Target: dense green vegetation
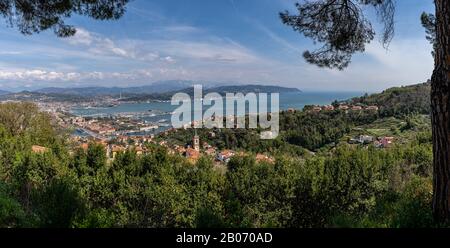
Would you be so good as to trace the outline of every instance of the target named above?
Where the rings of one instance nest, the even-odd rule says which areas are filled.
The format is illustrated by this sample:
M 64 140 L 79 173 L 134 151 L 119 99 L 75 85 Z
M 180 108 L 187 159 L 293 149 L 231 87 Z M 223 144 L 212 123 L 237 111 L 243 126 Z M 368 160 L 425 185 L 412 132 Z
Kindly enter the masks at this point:
M 274 140 L 259 140 L 260 129 L 227 129 L 213 130 L 216 136 L 210 137 L 211 130 L 198 130 L 199 138 L 220 149 L 230 149 L 257 152 L 292 154 L 305 154 L 305 149 L 312 151 L 317 151 L 334 146 L 344 139 L 348 139 L 352 135 L 367 134 L 376 136 L 399 136 L 407 141 L 418 131 L 423 131 L 430 128 L 430 120 L 424 116 L 429 115 L 430 107 L 429 93 L 430 89 L 429 83 L 410 86 L 392 88 L 378 94 L 368 95 L 341 102 L 335 102 L 334 105 L 345 104 L 369 106 L 373 105 L 381 107 L 379 111 L 347 111 L 341 110 L 314 112 L 310 111 L 280 112 L 280 136 Z M 161 136 L 166 140 L 183 145 L 189 143 L 192 138 L 192 130 L 180 130 L 175 133 Z M 386 129 L 387 125 L 391 128 Z
M 378 119 L 378 113 L 371 111 L 362 111 L 348 112 L 338 110 L 334 111 L 325 111 L 317 113 L 305 111 L 296 111 L 295 113 L 283 112 L 280 115 L 280 136 L 274 140 L 262 140 L 258 137 L 261 130 L 257 129 L 217 129 L 215 130 L 203 129 L 197 131 L 202 140 L 206 141 L 211 145 L 218 147 L 220 149 L 241 149 L 245 151 L 279 153 L 277 152 L 300 154 L 305 153 L 304 148 L 311 150 L 317 150 L 329 144 L 339 142 L 352 128 L 357 126 L 371 123 Z M 175 133 L 168 134 L 161 137 L 167 139 L 179 144 L 187 144 L 192 138 L 192 130 L 180 130 Z M 211 132 L 215 133 L 215 137 L 211 137 Z
M 107 161 L 103 147 L 92 143 L 87 150 L 67 151 L 68 144 L 63 135 L 53 129 L 48 117 L 31 104 L 0 104 L 0 226 L 5 227 L 397 227 L 434 226 L 431 216 L 431 164 L 432 156 L 430 132 L 425 129 L 416 129 L 414 117 L 405 126 L 405 130 L 415 130 L 407 143 L 388 149 L 367 148 L 338 144 L 335 148 L 310 156 L 300 144 L 313 144 L 312 147 L 336 140 L 343 135 L 350 126 L 365 124 L 366 117 L 360 119 L 337 112 L 321 114 L 292 113 L 284 117 L 283 130 L 297 130 L 265 145 L 274 147 L 275 164 L 256 163 L 253 156 L 234 157 L 224 171 L 216 169 L 212 161 L 203 157 L 194 166 L 178 155 L 169 155 L 164 148 L 148 145 L 151 151 L 148 155 L 138 156 L 132 151 L 119 154 L 114 161 Z M 226 147 L 235 142 L 240 146 L 249 148 L 259 146 L 259 139 L 248 138 L 243 144 L 246 133 L 227 133 L 223 131 L 221 135 L 231 140 L 217 138 Z M 298 143 L 303 141 L 294 139 L 296 132 L 314 132 L 324 142 Z M 47 146 L 49 151 L 42 153 L 32 153 L 31 145 Z M 299 126 L 316 125 L 304 130 Z

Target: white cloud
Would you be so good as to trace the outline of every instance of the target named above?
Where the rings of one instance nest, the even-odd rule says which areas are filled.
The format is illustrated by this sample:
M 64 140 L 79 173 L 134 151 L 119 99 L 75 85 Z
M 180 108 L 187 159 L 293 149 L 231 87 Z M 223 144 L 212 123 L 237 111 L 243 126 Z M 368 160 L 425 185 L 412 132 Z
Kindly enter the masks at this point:
M 80 28 L 78 28 L 76 34 L 73 36 L 67 39 L 68 42 L 73 45 L 91 45 L 95 38 L 91 35 L 91 33 L 84 29 Z
M 174 60 L 171 56 L 167 56 L 163 58 L 163 60 L 169 63 L 175 63 L 176 62 L 175 59 Z
M 149 41 L 144 43 L 144 45 L 156 49 L 159 53 L 168 55 L 173 58 L 180 58 L 188 60 L 194 60 L 198 62 L 223 62 L 246 63 L 253 63 L 262 59 L 247 49 L 234 43 L 228 42 L 222 42 L 210 43 L 204 42 L 182 41 L 172 40 L 170 41 Z
M 205 41 L 195 41 L 171 39 L 165 40 L 134 40 L 130 39 L 126 40 L 113 40 L 80 28 L 75 37 L 68 39 L 68 43 L 75 46 L 80 46 L 85 48 L 90 52 L 94 54 L 106 56 L 113 56 L 125 59 L 148 62 L 163 62 L 174 63 L 180 59 L 189 60 L 199 62 L 204 62 L 253 63 L 262 59 L 246 48 L 230 40 L 217 39 Z M 177 26 L 166 28 L 172 32 L 177 29 L 180 32 L 186 32 L 196 30 L 189 26 Z
M 135 54 L 131 51 L 127 50 L 126 49 L 116 45 L 114 41 L 108 38 L 105 38 L 98 34 L 92 33 L 82 28 L 78 28 L 75 36 L 68 38 L 67 41 L 70 44 L 76 46 L 81 46 L 87 48 L 89 52 L 99 55 L 116 56 L 127 58 L 135 58 Z
M 0 81 L 10 81 L 12 80 L 23 85 L 26 85 L 35 83 L 36 85 L 45 84 L 56 84 L 68 82 L 72 83 L 95 82 L 99 84 L 105 83 L 109 84 L 113 83 L 118 84 L 128 81 L 139 82 L 139 81 L 165 79 L 172 77 L 178 77 L 185 76 L 189 73 L 182 67 L 170 68 L 161 67 L 157 68 L 154 68 L 135 70 L 124 72 L 100 72 L 96 71 L 86 72 L 65 72 L 49 71 L 38 69 L 34 70 L 18 69 L 9 71 L 5 70 L 0 70 Z
M 188 34 L 201 33 L 202 31 L 202 30 L 196 27 L 191 26 L 187 25 L 174 25 L 170 26 L 164 27 L 156 31 L 161 32 L 173 34 Z
M 265 34 L 282 47 L 289 51 L 292 51 L 298 53 L 302 53 L 303 51 L 298 47 L 292 44 L 268 28 L 264 25 L 253 20 L 250 20 L 248 21 L 252 23 Z
M 22 82 L 33 82 L 35 81 L 56 82 L 77 81 L 89 79 L 105 79 L 105 76 L 103 72 L 61 72 L 41 70 L 39 69 L 33 70 L 29 70 L 21 69 L 23 70 L 7 71 L 4 70 L 0 71 L 0 80 L 12 80 Z
M 376 59 L 383 66 L 393 69 L 407 69 L 405 71 L 412 73 L 422 73 L 425 71 L 430 71 L 432 68 L 434 63 L 431 54 L 432 49 L 430 44 L 424 39 L 419 40 L 403 40 L 395 41 L 389 46 L 388 50 L 384 49 L 379 43 L 373 43 L 369 45 L 366 50 L 366 53 Z

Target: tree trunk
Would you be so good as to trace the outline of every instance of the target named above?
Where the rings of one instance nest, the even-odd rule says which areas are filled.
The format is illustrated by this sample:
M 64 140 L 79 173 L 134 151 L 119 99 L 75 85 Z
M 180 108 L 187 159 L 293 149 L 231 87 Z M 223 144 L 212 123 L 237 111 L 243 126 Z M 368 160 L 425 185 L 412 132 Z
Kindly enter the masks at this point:
M 436 220 L 442 223 L 450 220 L 450 122 L 449 118 L 450 112 L 450 22 L 450 0 L 435 0 L 436 8 L 437 28 L 437 47 L 435 57 L 435 68 L 432 78 L 431 102 L 432 107 L 433 154 L 434 156 L 433 166 L 434 170 L 433 187 L 434 191 L 433 200 L 433 213 Z

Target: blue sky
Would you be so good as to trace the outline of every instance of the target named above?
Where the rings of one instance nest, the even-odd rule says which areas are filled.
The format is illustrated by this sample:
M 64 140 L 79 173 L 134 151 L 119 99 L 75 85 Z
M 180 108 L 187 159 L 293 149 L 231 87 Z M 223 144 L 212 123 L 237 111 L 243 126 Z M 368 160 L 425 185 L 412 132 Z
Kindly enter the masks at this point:
M 101 22 L 77 16 L 66 21 L 79 29 L 75 37 L 63 39 L 57 38 L 50 31 L 31 36 L 24 36 L 4 22 L 0 22 L 0 89 L 13 90 L 32 89 L 51 86 L 61 87 L 102 86 L 122 86 L 145 85 L 156 81 L 178 79 L 211 82 L 259 83 L 295 87 L 305 90 L 378 91 L 393 86 L 413 84 L 426 81 L 432 73 L 433 63 L 430 46 L 425 39 L 419 18 L 423 11 L 434 12 L 433 0 L 397 0 L 396 25 L 396 35 L 388 50 L 382 48 L 378 37 L 368 46 L 365 53 L 354 56 L 352 65 L 344 71 L 321 69 L 305 63 L 301 55 L 305 49 L 315 49 L 313 43 L 281 23 L 278 16 L 279 12 L 285 10 L 295 11 L 293 0 L 133 0 L 129 5 L 125 15 L 121 20 Z

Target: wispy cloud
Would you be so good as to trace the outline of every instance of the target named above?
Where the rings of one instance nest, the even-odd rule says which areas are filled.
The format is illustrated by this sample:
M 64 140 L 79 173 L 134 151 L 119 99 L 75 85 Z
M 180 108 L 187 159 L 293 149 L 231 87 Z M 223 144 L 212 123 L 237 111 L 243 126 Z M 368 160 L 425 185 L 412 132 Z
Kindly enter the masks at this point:
M 66 41 L 71 45 L 86 48 L 90 53 L 100 55 L 121 57 L 122 58 L 143 61 L 155 61 L 157 60 L 165 62 L 173 63 L 179 59 L 209 62 L 218 62 L 251 63 L 261 59 L 250 50 L 232 41 L 228 40 L 218 39 L 206 41 L 195 41 L 171 39 L 167 40 L 156 39 L 144 40 L 129 39 L 116 41 L 88 31 L 84 29 L 80 29 L 75 36 Z M 179 27 L 175 29 L 185 29 L 185 27 Z
M 108 38 L 102 37 L 102 36 L 88 31 L 82 28 L 78 28 L 77 32 L 74 36 L 67 39 L 68 43 L 75 46 L 82 46 L 87 48 L 90 53 L 101 55 L 109 55 L 122 57 L 127 58 L 136 58 L 134 51 L 123 48 L 119 46 L 112 40 Z M 143 56 L 147 58 L 149 57 Z
M 22 70 L 6 71 L 4 70 L 0 71 L 0 80 L 10 80 L 26 82 L 43 81 L 59 81 L 57 82 L 66 81 L 78 81 L 84 79 L 103 79 L 104 77 L 103 73 L 99 72 L 80 73 L 76 72 L 67 72 L 69 73 L 52 71 L 41 70 L 35 69 L 37 70 L 28 70 L 20 69 Z
M 63 41 L 66 45 L 56 47 L 46 46 L 35 47 L 23 50 L 29 55 L 34 53 L 43 54 L 48 57 L 55 56 L 62 56 L 66 59 L 78 62 L 66 64 L 62 61 L 44 65 L 31 64 L 21 68 L 9 65 L 0 70 L 0 81 L 14 80 L 18 84 L 24 86 L 37 85 L 82 84 L 107 84 L 140 83 L 159 80 L 180 78 L 184 79 L 205 80 L 235 80 L 246 78 L 255 73 L 263 76 L 264 72 L 259 66 L 271 64 L 271 61 L 261 56 L 237 42 L 227 38 L 222 38 L 209 35 L 201 40 L 178 39 L 174 38 L 168 39 L 112 39 L 101 34 L 89 31 L 83 28 L 78 28 L 76 35 Z M 205 32 L 189 26 L 166 27 L 171 32 Z M 94 64 L 92 63 L 104 65 L 116 64 L 116 66 L 99 70 L 95 68 L 86 68 L 85 64 Z M 221 75 L 220 79 L 217 75 Z
M 301 53 L 302 51 L 300 48 L 294 45 L 286 40 L 276 33 L 260 23 L 253 20 L 250 22 L 253 23 L 255 26 L 256 27 L 266 35 L 272 39 L 273 41 L 277 43 L 281 46 L 290 51 Z

